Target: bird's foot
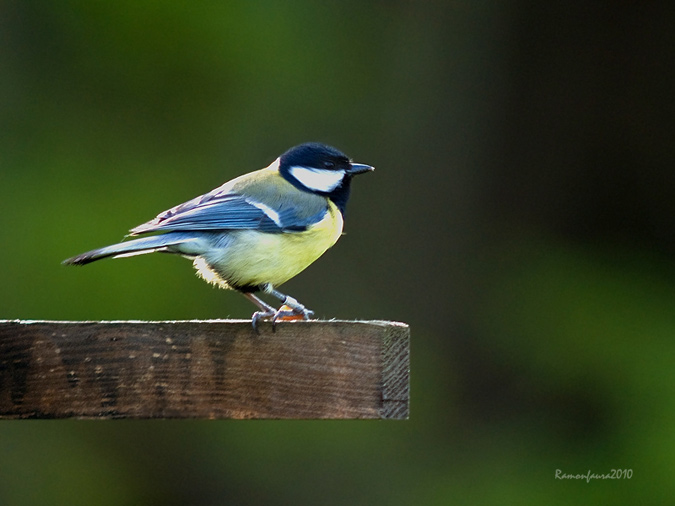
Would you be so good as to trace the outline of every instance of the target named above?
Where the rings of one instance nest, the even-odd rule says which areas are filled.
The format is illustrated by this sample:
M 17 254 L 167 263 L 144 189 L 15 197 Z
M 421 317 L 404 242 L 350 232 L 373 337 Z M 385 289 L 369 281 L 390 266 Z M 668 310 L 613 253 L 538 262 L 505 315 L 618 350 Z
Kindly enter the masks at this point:
M 257 311 L 252 316 L 252 325 L 255 331 L 259 333 L 258 323 L 262 321 L 271 321 L 273 325 L 273 332 L 276 331 L 276 324 L 282 321 L 309 320 L 314 316 L 314 312 L 306 308 L 293 299 L 292 301 L 293 305 L 285 303 L 277 310 L 269 311 Z
M 252 325 L 254 330 L 258 335 L 260 332 L 258 326 L 259 321 L 267 321 L 275 317 L 278 311 L 273 308 L 271 310 L 261 311 L 256 311 L 252 316 Z
M 272 295 L 282 302 L 282 306 L 277 310 L 263 301 L 259 298 L 251 293 L 245 293 L 243 294 L 259 307 L 260 311 L 255 312 L 252 317 L 252 324 L 255 331 L 259 333 L 257 325 L 260 321 L 272 321 L 274 332 L 276 329 L 276 323 L 280 321 L 305 320 L 309 320 L 314 316 L 314 312 L 308 309 L 294 298 L 277 291 L 271 285 L 267 284 L 262 287 L 263 291 Z
M 314 312 L 304 307 L 300 308 L 294 308 L 284 303 L 280 308 L 275 314 L 273 318 L 273 322 L 283 321 L 304 320 L 309 320 L 314 316 Z
M 273 327 L 273 332 L 275 332 L 277 322 L 282 321 L 307 320 L 311 319 L 314 315 L 313 311 L 306 308 L 293 299 L 293 301 L 296 303 L 292 306 L 286 302 L 277 310 L 272 319 Z
M 283 300 L 283 304 L 275 316 L 274 320 L 284 319 L 286 317 L 292 317 L 289 319 L 300 319 L 309 320 L 314 315 L 313 311 L 308 309 L 294 298 L 290 296 L 285 296 Z

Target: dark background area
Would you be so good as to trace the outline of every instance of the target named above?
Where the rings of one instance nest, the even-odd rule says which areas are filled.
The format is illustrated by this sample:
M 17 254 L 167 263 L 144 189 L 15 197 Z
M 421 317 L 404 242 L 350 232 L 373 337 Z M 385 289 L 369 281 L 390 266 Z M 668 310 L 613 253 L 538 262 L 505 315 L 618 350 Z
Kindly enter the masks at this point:
M 80 269 L 61 267 L 63 258 L 120 240 L 128 229 L 239 174 L 265 166 L 292 145 L 311 140 L 332 144 L 378 171 L 355 182 L 344 237 L 321 260 L 283 287 L 323 317 L 400 320 L 412 325 L 412 417 L 406 422 L 254 421 L 20 421 L 0 423 L 0 505 L 439 504 L 659 504 L 675 497 L 675 269 L 674 14 L 671 2 L 407 2 L 361 1 L 295 2 L 11 1 L 0 4 L 0 319 L 148 319 L 248 318 L 253 308 L 242 297 L 203 284 L 184 259 L 156 255 L 99 263 Z M 608 473 L 617 468 L 634 470 L 631 480 L 558 480 L 554 474 Z

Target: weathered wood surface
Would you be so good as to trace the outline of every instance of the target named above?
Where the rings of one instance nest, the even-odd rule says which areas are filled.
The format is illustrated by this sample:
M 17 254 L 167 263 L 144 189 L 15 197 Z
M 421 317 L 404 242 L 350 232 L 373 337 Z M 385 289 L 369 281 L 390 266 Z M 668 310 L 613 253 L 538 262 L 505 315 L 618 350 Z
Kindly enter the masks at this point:
M 254 332 L 249 321 L 215 320 L 205 321 L 119 322 L 73 322 L 0 320 L 0 418 L 322 418 L 331 419 L 368 418 L 407 419 L 409 403 L 409 326 L 400 323 L 377 321 L 316 321 L 279 323 L 274 334 L 270 325 L 263 325 L 259 335 Z

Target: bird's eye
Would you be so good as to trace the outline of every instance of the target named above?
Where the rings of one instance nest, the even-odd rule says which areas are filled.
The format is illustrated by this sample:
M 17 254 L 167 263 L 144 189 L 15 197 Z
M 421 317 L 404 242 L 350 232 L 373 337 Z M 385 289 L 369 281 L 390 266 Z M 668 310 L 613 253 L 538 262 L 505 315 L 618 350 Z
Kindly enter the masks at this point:
M 327 169 L 334 169 L 335 165 L 335 163 L 331 161 L 328 161 L 324 162 L 324 167 Z

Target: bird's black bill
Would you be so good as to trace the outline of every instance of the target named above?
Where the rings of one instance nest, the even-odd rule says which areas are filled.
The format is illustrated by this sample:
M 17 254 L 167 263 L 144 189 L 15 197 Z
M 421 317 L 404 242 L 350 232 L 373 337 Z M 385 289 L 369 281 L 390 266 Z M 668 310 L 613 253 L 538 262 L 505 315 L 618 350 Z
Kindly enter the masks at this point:
M 364 173 L 369 172 L 374 170 L 374 167 L 364 164 L 355 163 L 351 163 L 349 168 L 347 172 L 350 175 L 355 175 Z

